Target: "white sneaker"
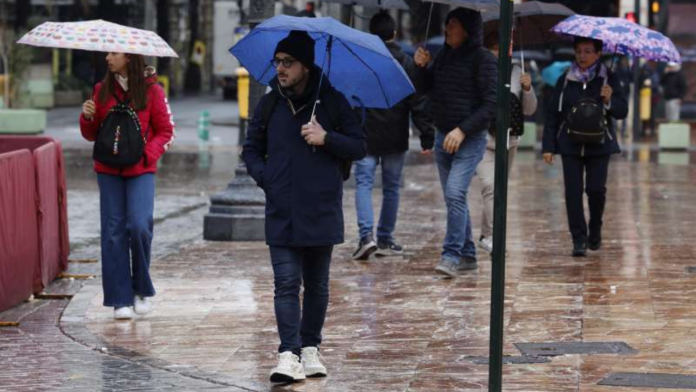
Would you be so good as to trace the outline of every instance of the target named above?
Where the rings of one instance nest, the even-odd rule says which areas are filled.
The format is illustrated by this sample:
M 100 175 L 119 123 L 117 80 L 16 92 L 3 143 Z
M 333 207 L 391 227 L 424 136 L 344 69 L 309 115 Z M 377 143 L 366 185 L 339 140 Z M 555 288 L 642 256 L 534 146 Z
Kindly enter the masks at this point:
M 493 244 L 492 239 L 492 237 L 483 237 L 479 240 L 478 245 L 478 247 L 482 250 L 489 254 L 492 253 Z
M 278 354 L 278 365 L 271 371 L 270 380 L 272 382 L 281 382 L 286 383 L 304 380 L 306 379 L 302 364 L 299 357 L 290 351 L 287 351 L 282 353 Z
M 306 377 L 327 377 L 327 372 L 326 368 L 321 362 L 321 355 L 316 347 L 303 347 L 301 355 L 301 360 L 304 370 Z
M 134 309 L 135 313 L 140 315 L 144 315 L 152 311 L 152 303 L 150 297 L 144 297 L 136 295 L 134 299 Z
M 114 313 L 114 319 L 117 320 L 129 320 L 133 318 L 134 316 L 133 311 L 131 307 L 122 307 L 118 308 L 115 308 Z

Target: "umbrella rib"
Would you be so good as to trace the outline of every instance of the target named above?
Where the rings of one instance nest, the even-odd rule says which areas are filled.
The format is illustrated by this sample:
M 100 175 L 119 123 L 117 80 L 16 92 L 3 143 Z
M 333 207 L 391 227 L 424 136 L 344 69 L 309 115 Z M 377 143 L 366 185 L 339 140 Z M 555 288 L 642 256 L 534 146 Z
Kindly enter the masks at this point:
M 359 56 L 347 45 L 339 38 L 335 37 L 337 41 L 341 43 L 348 51 L 364 65 L 373 73 L 378 83 L 386 104 L 388 108 L 390 103 L 385 93 L 385 90 L 378 75 L 375 70 L 371 67 Z

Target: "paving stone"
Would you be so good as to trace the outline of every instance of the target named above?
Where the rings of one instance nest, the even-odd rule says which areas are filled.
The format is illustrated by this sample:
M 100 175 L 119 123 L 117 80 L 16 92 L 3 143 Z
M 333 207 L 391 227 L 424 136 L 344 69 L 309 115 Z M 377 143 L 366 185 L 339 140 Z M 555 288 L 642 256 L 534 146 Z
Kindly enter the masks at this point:
M 606 354 L 627 355 L 636 354 L 639 352 L 624 342 L 552 342 L 550 343 L 515 343 L 515 346 L 523 353 L 528 356 L 548 356 L 571 355 L 587 355 Z
M 689 389 L 696 389 L 696 375 L 671 374 L 615 373 L 600 381 L 597 385 L 628 387 L 651 388 Z

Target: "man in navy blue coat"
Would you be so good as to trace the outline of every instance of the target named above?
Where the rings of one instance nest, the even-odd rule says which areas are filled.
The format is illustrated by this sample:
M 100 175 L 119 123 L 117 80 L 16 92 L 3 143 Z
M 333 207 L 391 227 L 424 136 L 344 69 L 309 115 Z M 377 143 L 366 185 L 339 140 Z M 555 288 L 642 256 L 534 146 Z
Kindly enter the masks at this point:
M 271 382 L 291 382 L 311 377 L 326 377 L 327 371 L 319 359 L 318 348 L 321 342 L 321 334 L 328 305 L 329 269 L 333 246 L 344 242 L 344 223 L 342 206 L 343 184 L 342 166 L 344 162 L 362 159 L 366 153 L 365 136 L 360 123 L 344 96 L 330 85 L 327 78 L 320 81 L 321 70 L 314 65 L 314 41 L 306 32 L 294 31 L 278 44 L 273 61 L 278 76 L 270 84 L 272 90 L 262 98 L 253 115 L 243 147 L 242 157 L 249 173 L 266 194 L 266 214 L 265 231 L 274 272 L 275 295 L 274 302 L 280 340 L 278 366 L 271 371 Z M 304 280 L 304 298 L 301 310 L 299 292 Z M 315 115 L 311 116 L 318 98 Z

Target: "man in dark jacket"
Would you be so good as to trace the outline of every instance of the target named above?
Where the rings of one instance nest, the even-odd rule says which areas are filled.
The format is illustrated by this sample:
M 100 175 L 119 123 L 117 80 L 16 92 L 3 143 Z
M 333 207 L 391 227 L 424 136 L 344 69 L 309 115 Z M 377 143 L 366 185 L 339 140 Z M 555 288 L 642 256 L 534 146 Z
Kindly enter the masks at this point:
M 356 208 L 360 242 L 352 257 L 357 260 L 366 260 L 373 252 L 378 256 L 401 255 L 404 248 L 394 240 L 393 234 L 396 224 L 399 205 L 400 181 L 406 152 L 409 148 L 410 126 L 410 116 L 420 131 L 421 145 L 424 153 L 429 153 L 433 146 L 434 134 L 434 126 L 425 110 L 425 96 L 414 94 L 387 110 L 371 109 L 367 111 L 366 124 L 367 146 L 368 155 L 355 163 L 356 195 Z M 413 74 L 414 61 L 404 53 L 399 45 L 395 43 L 396 27 L 394 20 L 386 11 L 375 15 L 370 22 L 370 32 L 380 37 L 385 43 L 390 52 L 408 74 Z M 379 224 L 377 228 L 377 242 L 374 241 L 373 232 L 374 221 L 372 205 L 372 195 L 377 165 L 381 165 L 383 196 Z
M 345 98 L 331 86 L 325 77 L 320 83 L 321 70 L 314 65 L 314 40 L 305 32 L 293 31 L 277 45 L 273 61 L 278 76 L 270 84 L 272 91 L 263 97 L 254 112 L 243 147 L 242 157 L 251 176 L 266 194 L 266 212 L 265 231 L 274 273 L 275 294 L 274 303 L 280 341 L 278 366 L 271 371 L 271 382 L 290 382 L 311 377 L 326 376 L 326 369 L 319 360 L 318 349 L 328 304 L 329 270 L 333 246 L 344 241 L 344 227 L 342 206 L 343 182 L 341 166 L 343 161 L 361 159 L 366 154 L 365 137 L 358 119 Z M 299 291 L 304 280 L 304 302 L 300 310 Z M 265 115 L 270 104 L 272 109 L 269 115 Z M 316 112 L 312 115 L 318 97 Z M 334 118 L 341 120 L 336 126 Z
M 458 8 L 449 13 L 446 20 L 446 37 L 445 46 L 437 55 L 432 65 L 428 66 L 431 56 L 425 49 L 419 48 L 415 56 L 415 62 L 418 67 L 415 80 L 418 92 L 427 92 L 431 108 L 430 113 L 438 130 L 435 140 L 436 159 L 447 207 L 447 231 L 443 246 L 442 259 L 436 268 L 437 272 L 449 277 L 456 277 L 459 271 L 477 269 L 476 249 L 471 232 L 471 222 L 467 199 L 468 190 L 473 176 L 486 148 L 486 136 L 490 121 L 494 117 L 496 106 L 497 62 L 493 54 L 483 47 L 482 19 L 480 13 L 468 9 Z

